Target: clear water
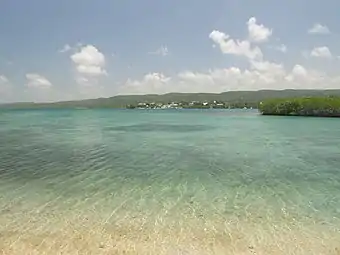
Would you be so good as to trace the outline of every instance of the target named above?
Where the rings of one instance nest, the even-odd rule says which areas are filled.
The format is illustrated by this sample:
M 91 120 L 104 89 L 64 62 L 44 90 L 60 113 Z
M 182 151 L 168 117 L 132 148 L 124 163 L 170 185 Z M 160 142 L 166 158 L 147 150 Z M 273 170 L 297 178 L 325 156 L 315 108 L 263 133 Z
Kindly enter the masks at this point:
M 340 132 L 340 121 L 336 119 L 281 117 L 266 117 L 258 115 L 256 111 L 199 110 L 37 110 L 33 111 L 4 111 L 0 113 L 0 250 L 5 254 L 278 254 L 340 254 Z

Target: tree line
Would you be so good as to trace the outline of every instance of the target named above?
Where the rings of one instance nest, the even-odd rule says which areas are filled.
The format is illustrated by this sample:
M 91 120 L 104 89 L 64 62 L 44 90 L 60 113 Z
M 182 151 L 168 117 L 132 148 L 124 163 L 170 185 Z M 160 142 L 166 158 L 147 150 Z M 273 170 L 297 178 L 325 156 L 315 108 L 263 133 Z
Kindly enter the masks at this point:
M 297 116 L 308 116 L 331 117 L 340 117 L 340 97 L 332 96 L 326 97 L 315 97 L 293 98 L 284 98 L 270 99 L 260 102 L 258 108 L 260 112 L 264 115 L 274 115 Z

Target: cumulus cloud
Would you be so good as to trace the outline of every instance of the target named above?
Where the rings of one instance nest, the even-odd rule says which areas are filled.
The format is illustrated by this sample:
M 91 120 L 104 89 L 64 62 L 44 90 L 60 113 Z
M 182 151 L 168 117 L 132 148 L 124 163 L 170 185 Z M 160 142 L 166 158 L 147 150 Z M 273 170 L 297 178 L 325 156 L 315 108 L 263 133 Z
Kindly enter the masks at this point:
M 169 51 L 167 46 L 161 46 L 161 47 L 156 50 L 157 51 L 149 52 L 149 54 L 156 55 L 165 56 L 169 55 Z
M 237 40 L 237 41 L 234 40 L 230 38 L 230 36 L 222 32 L 215 30 L 210 33 L 209 38 L 215 43 L 219 46 L 222 53 L 247 57 L 249 59 L 262 59 L 263 55 L 261 50 L 258 46 L 252 47 L 250 42 L 246 40 L 242 41 Z
M 80 74 L 94 76 L 106 75 L 105 64 L 105 58 L 104 54 L 99 51 L 95 46 L 91 45 L 87 45 L 80 48 L 75 54 L 71 55 L 71 59 L 75 65 L 77 70 Z
M 309 34 L 329 34 L 331 33 L 328 27 L 320 24 L 321 23 L 315 23 L 308 31 Z
M 171 79 L 172 78 L 168 77 L 161 73 L 149 73 L 144 76 L 142 80 L 136 80 L 128 79 L 125 84 L 123 88 L 123 93 L 126 92 L 128 93 L 133 91 L 134 94 L 139 94 L 156 93 L 154 92 L 161 93 L 166 93 L 168 88 L 168 84 L 170 83 Z
M 181 72 L 171 77 L 165 75 L 161 73 L 152 73 L 145 75 L 141 80 L 128 80 L 120 90 L 120 94 L 144 94 L 148 93 L 155 94 L 162 94 L 172 92 L 219 92 L 241 90 L 279 89 L 287 88 L 296 89 L 314 89 L 337 88 L 340 77 L 336 76 L 330 76 L 325 73 L 319 71 L 308 69 L 301 65 L 297 64 L 290 70 L 285 68 L 283 64 L 264 61 L 252 61 L 249 68 L 242 70 L 236 67 L 210 70 L 206 72 L 199 72 L 187 71 Z
M 44 89 L 52 87 L 52 83 L 46 78 L 43 76 L 36 73 L 29 73 L 27 74 L 26 75 L 26 79 L 27 81 L 26 86 L 30 88 L 42 88 Z
M 300 77 L 306 77 L 308 73 L 307 74 L 307 70 L 301 65 L 297 64 L 298 65 L 295 65 L 292 71 L 292 75 Z
M 313 57 L 328 58 L 332 58 L 332 56 L 331 52 L 328 47 L 324 46 L 320 47 L 317 47 L 312 50 L 310 54 Z
M 282 80 L 286 77 L 287 73 L 283 65 L 284 64 L 270 62 L 268 61 L 253 61 L 250 63 L 250 67 L 251 73 L 256 74 L 256 76 L 262 80 L 264 84 L 274 84 L 277 82 L 282 82 Z
M 251 41 L 259 43 L 268 41 L 269 38 L 272 34 L 272 30 L 266 27 L 262 24 L 257 24 L 257 21 L 255 17 L 251 17 L 248 21 L 247 23 L 248 27 L 249 38 Z
M 70 56 L 71 59 L 75 67 L 76 73 L 76 82 L 81 85 L 91 86 L 96 84 L 99 78 L 107 75 L 106 68 L 105 70 L 106 64 L 106 60 L 104 54 L 98 50 L 95 46 L 91 45 L 81 46 L 79 44 L 79 47 L 75 53 Z
M 217 30 L 212 31 L 208 36 L 219 48 L 223 54 L 227 54 L 246 57 L 249 64 L 248 68 L 242 69 L 238 67 L 234 67 L 209 70 L 205 72 L 184 71 L 171 76 L 167 76 L 162 73 L 152 73 L 146 74 L 143 78 L 134 80 L 128 79 L 125 84 L 121 87 L 120 94 L 143 94 L 147 93 L 158 94 L 162 94 L 172 92 L 219 92 L 241 90 L 280 89 L 286 88 L 297 89 L 313 89 L 338 88 L 339 76 L 330 76 L 325 73 L 307 68 L 299 64 L 294 65 L 292 68 L 286 68 L 283 63 L 277 63 L 264 60 L 262 51 L 258 46 L 253 44 L 268 41 L 273 31 L 261 24 L 257 24 L 256 18 L 249 18 L 248 24 L 249 40 L 234 40 L 229 35 Z M 327 47 L 320 47 L 313 50 L 312 55 L 320 57 L 331 57 L 331 53 Z M 282 44 L 273 48 L 282 52 L 288 51 L 286 45 Z
M 338 81 L 340 77 L 338 76 L 333 77 L 326 74 L 326 73 L 316 70 L 309 70 L 302 66 L 303 65 L 296 64 L 293 68 L 291 72 L 286 78 L 288 82 L 288 84 L 290 84 L 295 87 L 299 86 L 303 88 L 305 87 L 309 88 L 318 89 L 327 89 L 329 88 L 334 89 L 338 88 Z

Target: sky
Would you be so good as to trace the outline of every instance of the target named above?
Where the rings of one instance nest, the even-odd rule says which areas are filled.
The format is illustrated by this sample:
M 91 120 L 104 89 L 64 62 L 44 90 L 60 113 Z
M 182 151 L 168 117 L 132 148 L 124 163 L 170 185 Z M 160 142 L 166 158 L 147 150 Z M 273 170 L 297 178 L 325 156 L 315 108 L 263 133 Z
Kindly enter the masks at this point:
M 107 97 L 124 94 L 162 94 L 170 92 L 219 92 L 241 90 L 280 89 L 325 89 L 340 88 L 340 1 L 336 0 L 285 0 L 211 0 L 207 1 L 181 0 L 95 0 L 32 0 L 28 1 L 16 0 L 0 0 L 0 102 L 10 102 L 27 101 L 44 102 L 90 98 Z

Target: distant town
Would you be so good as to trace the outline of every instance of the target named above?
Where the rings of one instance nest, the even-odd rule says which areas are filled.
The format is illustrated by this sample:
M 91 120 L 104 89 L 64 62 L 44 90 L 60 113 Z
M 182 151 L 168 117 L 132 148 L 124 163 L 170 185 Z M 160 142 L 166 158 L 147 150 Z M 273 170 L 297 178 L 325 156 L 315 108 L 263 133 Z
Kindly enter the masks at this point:
M 247 105 L 247 103 L 232 103 L 216 101 L 217 100 L 209 102 L 206 101 L 202 102 L 198 101 L 184 102 L 176 102 L 162 103 L 150 102 L 152 103 L 146 102 L 140 102 L 134 105 L 130 104 L 126 106 L 126 108 L 131 109 L 181 109 L 185 108 L 198 109 L 232 109 L 236 108 L 251 109 L 254 107 Z

